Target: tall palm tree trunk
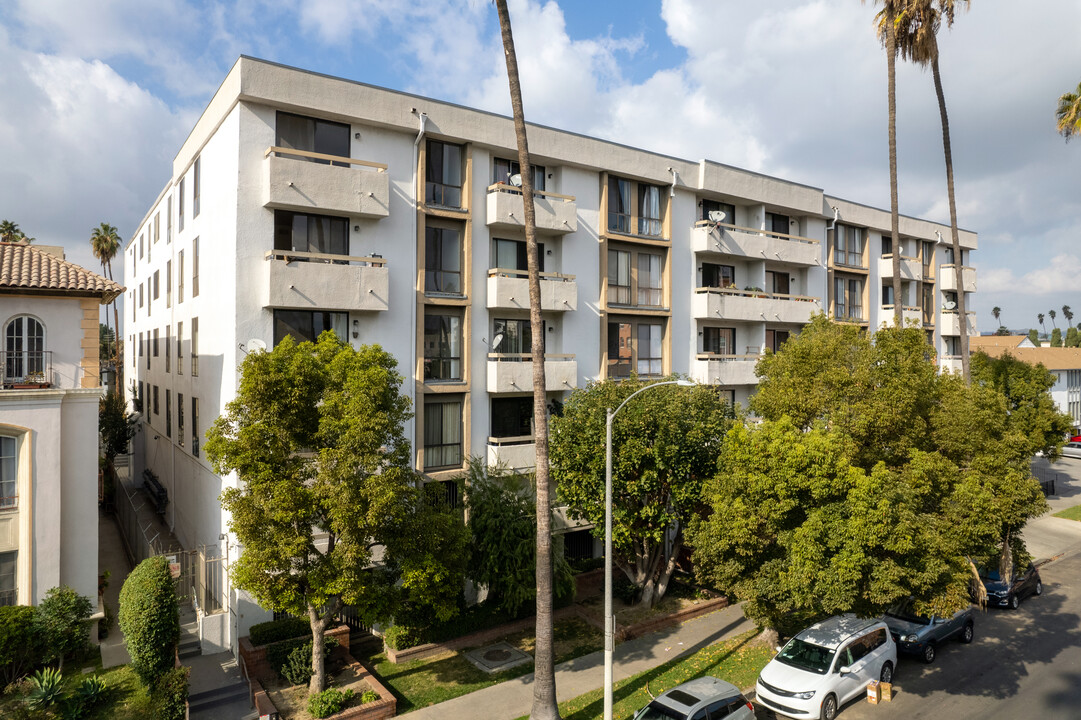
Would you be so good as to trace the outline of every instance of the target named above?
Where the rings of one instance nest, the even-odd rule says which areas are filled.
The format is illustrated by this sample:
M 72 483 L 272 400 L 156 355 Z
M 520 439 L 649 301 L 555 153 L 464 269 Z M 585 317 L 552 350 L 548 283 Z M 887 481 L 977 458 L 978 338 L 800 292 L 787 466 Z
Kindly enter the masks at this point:
M 524 209 L 530 313 L 536 456 L 536 634 L 533 700 L 530 716 L 533 720 L 556 720 L 560 718 L 556 696 L 554 672 L 552 597 L 553 576 L 548 448 L 548 422 L 546 410 L 546 382 L 544 364 L 544 329 L 542 320 L 532 175 L 518 68 L 506 0 L 495 0 L 505 53 L 516 137 L 518 147 Z
M 896 43 L 895 10 L 891 0 L 885 1 L 886 22 L 886 43 L 888 78 L 888 133 L 891 215 L 892 280 L 894 307 L 894 323 L 896 327 L 903 327 L 903 304 L 901 292 L 901 251 L 899 235 L 899 212 L 896 131 Z
M 951 236 L 954 259 L 954 264 L 961 351 L 962 375 L 966 383 L 970 380 L 970 362 L 966 304 L 963 280 L 963 255 L 959 240 L 959 236 L 956 205 L 951 142 L 948 117 L 940 75 L 937 50 L 932 57 L 931 69 L 939 107 L 941 121 L 951 227 Z
M 114 327 L 115 331 L 114 336 L 113 358 L 114 368 L 114 386 L 117 392 L 122 393 L 124 385 L 123 382 L 123 373 L 119 355 L 120 338 L 119 333 L 119 324 L 117 302 L 115 297 L 111 303 L 114 316 Z M 113 280 L 113 275 L 111 267 L 111 259 L 106 263 L 109 280 Z

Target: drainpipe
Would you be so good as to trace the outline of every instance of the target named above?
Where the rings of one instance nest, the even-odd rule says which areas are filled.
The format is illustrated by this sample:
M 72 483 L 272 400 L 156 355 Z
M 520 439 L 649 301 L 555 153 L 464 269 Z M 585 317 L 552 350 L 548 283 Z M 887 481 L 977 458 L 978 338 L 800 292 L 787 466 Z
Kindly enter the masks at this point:
M 673 167 L 668 167 L 667 170 L 673 175 L 670 191 L 670 197 L 675 197 L 676 186 L 679 180 L 678 170 L 677 172 Z
M 834 216 L 832 220 L 828 229 L 829 231 L 833 231 L 837 222 L 839 218 L 839 208 L 835 207 L 836 206 L 831 206 L 831 208 L 834 212 Z
M 415 375 L 417 366 L 417 334 L 418 328 L 416 286 L 416 280 L 418 272 L 418 254 L 417 247 L 419 194 L 418 189 L 419 144 L 424 136 L 428 117 L 426 113 L 420 112 L 419 117 L 419 129 L 414 143 L 413 158 L 413 181 L 412 185 L 413 199 L 413 222 L 412 257 L 411 268 L 414 293 L 410 300 L 411 310 L 410 360 L 412 364 L 412 381 L 409 385 L 409 394 L 416 412 L 416 379 Z M 414 422 L 411 430 L 414 452 L 417 446 L 416 426 Z M 413 112 L 418 112 L 414 107 Z

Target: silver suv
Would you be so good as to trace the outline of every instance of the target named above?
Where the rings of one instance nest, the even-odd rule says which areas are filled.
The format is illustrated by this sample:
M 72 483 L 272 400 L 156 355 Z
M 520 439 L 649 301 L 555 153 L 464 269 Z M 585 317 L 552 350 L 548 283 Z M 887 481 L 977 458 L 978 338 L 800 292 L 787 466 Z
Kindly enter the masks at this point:
M 705 676 L 684 683 L 662 694 L 635 715 L 633 720 L 731 720 L 754 720 L 753 706 L 734 685 L 714 677 Z

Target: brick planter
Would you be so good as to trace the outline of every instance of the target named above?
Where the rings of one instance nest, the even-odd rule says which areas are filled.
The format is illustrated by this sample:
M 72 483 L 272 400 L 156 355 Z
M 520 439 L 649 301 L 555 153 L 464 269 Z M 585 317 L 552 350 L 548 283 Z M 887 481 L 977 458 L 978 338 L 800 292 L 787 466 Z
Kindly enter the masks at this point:
M 719 597 L 703 601 L 675 613 L 658 617 L 629 626 L 616 626 L 616 636 L 624 640 L 642 636 L 670 626 L 679 624 L 727 607 L 729 603 L 727 597 Z
M 248 635 L 239 639 L 239 650 L 249 678 L 263 682 L 274 680 L 278 674 L 271 668 L 267 659 L 267 649 L 269 645 L 253 646 Z M 349 656 L 349 640 L 350 628 L 344 624 L 324 631 L 324 638 L 336 638 L 340 645 L 332 652 L 331 657 L 341 658 Z
M 396 699 L 391 692 L 362 665 L 345 651 L 344 656 L 346 666 L 353 669 L 368 686 L 380 696 L 380 700 L 354 706 L 328 717 L 327 720 L 383 720 L 396 717 Z M 249 683 L 254 705 L 260 717 L 277 717 L 278 711 L 258 679 L 252 678 Z

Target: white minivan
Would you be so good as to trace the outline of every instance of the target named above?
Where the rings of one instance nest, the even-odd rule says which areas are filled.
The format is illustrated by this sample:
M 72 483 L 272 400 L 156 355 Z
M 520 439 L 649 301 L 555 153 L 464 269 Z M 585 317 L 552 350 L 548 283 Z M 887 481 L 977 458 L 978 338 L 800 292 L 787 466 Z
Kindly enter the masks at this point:
M 793 637 L 763 669 L 756 684 L 756 693 L 759 704 L 775 712 L 794 718 L 816 718 L 834 720 L 840 706 L 865 692 L 869 681 L 891 682 L 897 660 L 897 648 L 885 624 L 879 619 L 861 619 L 850 614 L 830 618 L 809 627 Z

